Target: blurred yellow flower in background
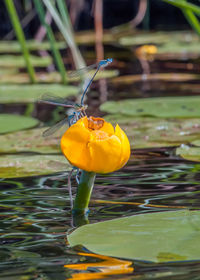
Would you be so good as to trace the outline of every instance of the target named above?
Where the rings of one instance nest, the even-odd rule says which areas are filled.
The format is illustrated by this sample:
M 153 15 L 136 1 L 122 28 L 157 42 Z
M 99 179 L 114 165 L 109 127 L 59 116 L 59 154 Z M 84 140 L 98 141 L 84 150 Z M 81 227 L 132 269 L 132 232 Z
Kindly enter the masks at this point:
M 68 160 L 72 165 L 81 169 L 89 172 L 102 173 L 107 173 L 112 172 L 121 168 L 126 164 L 130 156 L 130 144 L 128 139 L 124 131 L 118 125 L 114 128 L 111 123 L 106 122 L 103 118 L 88 117 L 84 117 L 79 119 L 75 124 L 69 127 L 61 139 L 61 148 L 63 153 Z
M 154 45 L 145 45 L 138 47 L 135 51 L 136 55 L 139 59 L 143 59 L 148 61 L 152 61 L 154 58 L 155 54 L 157 54 L 158 50 L 156 46 Z

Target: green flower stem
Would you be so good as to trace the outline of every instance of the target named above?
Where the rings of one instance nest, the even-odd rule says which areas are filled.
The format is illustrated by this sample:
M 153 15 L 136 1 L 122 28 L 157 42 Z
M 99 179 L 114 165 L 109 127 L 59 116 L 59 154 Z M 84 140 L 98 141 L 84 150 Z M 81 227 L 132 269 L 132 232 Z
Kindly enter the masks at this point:
M 96 175 L 96 173 L 92 172 L 87 172 L 83 170 L 81 175 L 80 182 L 78 186 L 77 192 L 75 200 L 73 210 L 72 208 L 73 214 L 78 214 L 83 215 L 87 214 L 88 210 L 89 210 L 88 207 L 92 191 L 93 188 Z
M 43 0 L 43 2 L 47 8 L 63 36 L 71 50 L 74 61 L 77 69 L 85 67 L 85 63 L 79 50 L 76 45 L 74 38 L 73 30 L 71 29 L 71 25 L 66 25 L 63 21 L 60 15 L 57 10 L 56 6 L 49 0 Z
M 21 46 L 21 47 L 26 65 L 29 75 L 30 79 L 32 83 L 35 83 L 35 72 L 33 67 L 32 66 L 30 59 L 29 51 L 27 46 L 25 38 L 20 22 L 14 5 L 13 0 L 5 0 L 5 4 L 9 15 L 18 40 Z

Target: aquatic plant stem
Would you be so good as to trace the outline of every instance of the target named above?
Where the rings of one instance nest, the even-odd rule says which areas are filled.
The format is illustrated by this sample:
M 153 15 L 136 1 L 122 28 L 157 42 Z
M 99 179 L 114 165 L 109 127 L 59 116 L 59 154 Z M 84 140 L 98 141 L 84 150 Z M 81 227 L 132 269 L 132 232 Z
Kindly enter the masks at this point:
M 85 67 L 85 63 L 83 58 L 75 42 L 73 32 L 69 25 L 67 27 L 66 25 L 61 18 L 61 17 L 56 8 L 52 3 L 50 0 L 43 0 L 43 2 L 47 8 L 63 36 L 71 50 L 74 61 L 77 69 Z
M 88 207 L 94 184 L 96 173 L 92 172 L 89 172 L 82 170 L 80 181 L 79 185 L 78 186 L 77 192 L 73 208 L 72 210 L 73 214 L 78 215 L 87 215 L 88 211 L 89 211 Z
M 62 78 L 62 83 L 65 84 L 66 84 L 67 80 L 67 78 L 64 64 L 62 60 L 62 58 L 58 49 L 54 35 L 52 30 L 49 24 L 46 23 L 45 18 L 45 13 L 42 2 L 38 0 L 34 0 L 34 4 L 38 13 L 40 20 L 43 26 L 45 27 L 47 34 L 51 47 L 54 57 L 56 64 Z
M 200 15 L 200 7 L 194 4 L 183 1 L 177 0 L 162 0 L 165 2 L 175 6 L 182 9 L 182 8 L 184 9 L 188 9 L 195 13 L 195 14 Z
M 29 75 L 30 79 L 32 83 L 35 83 L 36 79 L 35 78 L 35 72 L 33 67 L 32 66 L 30 59 L 29 51 L 27 46 L 24 34 L 18 17 L 17 12 L 14 5 L 13 0 L 4 0 L 9 16 L 16 34 L 16 36 L 21 46 L 21 47 L 26 65 Z
M 192 11 L 188 9 L 182 9 L 182 11 L 184 15 L 193 29 L 193 31 L 194 29 L 199 36 L 200 36 L 200 23 L 198 19 Z
M 165 2 L 173 5 L 181 9 L 185 17 L 193 29 L 193 31 L 194 29 L 199 36 L 200 36 L 200 23 L 196 15 L 200 16 L 200 7 L 197 5 L 190 3 L 189 3 L 185 0 L 162 0 Z
M 95 45 L 97 60 L 97 62 L 102 60 L 104 59 L 104 55 L 103 36 L 103 1 L 101 0 L 95 0 L 94 9 L 94 15 L 95 35 Z M 102 103 L 106 101 L 107 101 L 108 92 L 107 87 L 106 79 L 100 79 L 99 82 L 100 100 Z

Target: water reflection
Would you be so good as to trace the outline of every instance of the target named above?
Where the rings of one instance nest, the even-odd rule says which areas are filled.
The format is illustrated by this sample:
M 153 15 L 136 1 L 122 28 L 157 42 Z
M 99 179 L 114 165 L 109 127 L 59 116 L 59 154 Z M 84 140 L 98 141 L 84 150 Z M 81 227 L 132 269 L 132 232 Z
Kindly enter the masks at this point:
M 1 274 L 0 279 L 6 280 L 31 279 L 73 279 L 78 272 L 81 277 L 80 271 L 75 271 L 68 265 L 83 265 L 81 273 L 87 273 L 87 277 L 94 277 L 82 279 L 95 279 L 93 273 L 104 273 L 104 270 L 89 270 L 86 263 L 99 263 L 99 257 L 103 262 L 109 260 L 104 256 L 86 255 L 85 251 L 69 248 L 65 241 L 66 232 L 71 231 L 71 215 L 66 173 L 48 176 L 4 180 L 0 181 L 0 270 Z M 200 183 L 200 164 L 186 161 L 174 156 L 173 149 L 150 149 L 145 151 L 139 150 L 134 152 L 129 164 L 124 169 L 112 174 L 98 175 L 91 200 L 89 219 L 91 223 L 129 215 L 158 211 L 172 210 L 181 208 L 200 209 L 199 187 Z M 101 278 L 106 277 L 110 279 L 147 279 L 150 275 L 156 279 L 193 279 L 200 274 L 199 263 L 195 262 L 189 263 L 159 264 L 145 263 L 134 260 L 134 272 L 122 276 L 109 272 L 109 265 L 105 267 L 107 275 L 97 276 Z M 76 181 L 72 182 L 74 195 L 76 191 Z M 124 260 L 116 260 L 123 264 Z M 113 267 L 111 271 L 119 268 Z
M 90 253 L 80 252 L 78 255 L 92 258 L 92 262 L 85 262 L 82 258 L 82 262 L 76 264 L 72 264 L 64 265 L 64 267 L 70 269 L 78 271 L 79 272 L 72 273 L 72 277 L 67 279 L 69 280 L 74 279 L 78 280 L 79 279 L 100 279 L 107 278 L 107 276 L 112 275 L 122 275 L 131 273 L 135 270 L 134 269 L 132 265 L 133 263 L 130 261 L 117 259 L 117 258 Z M 87 271 L 85 272 L 80 272 L 82 271 Z

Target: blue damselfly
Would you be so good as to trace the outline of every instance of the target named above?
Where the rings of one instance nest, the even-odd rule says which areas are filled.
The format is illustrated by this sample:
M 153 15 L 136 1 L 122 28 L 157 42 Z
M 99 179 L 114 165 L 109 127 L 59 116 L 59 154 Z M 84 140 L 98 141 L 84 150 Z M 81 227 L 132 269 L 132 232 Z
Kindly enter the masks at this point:
M 96 70 L 86 86 L 82 95 L 80 104 L 70 101 L 65 98 L 49 95 L 51 94 L 44 94 L 39 101 L 41 103 L 49 104 L 51 105 L 60 106 L 73 109 L 73 114 L 72 114 L 67 117 L 67 116 L 62 120 L 53 126 L 49 128 L 43 132 L 43 136 L 46 137 L 51 135 L 68 122 L 69 127 L 70 126 L 76 122 L 79 119 L 85 116 L 86 116 L 86 114 L 85 110 L 87 109 L 87 105 L 84 105 L 84 98 L 90 86 L 96 75 L 101 68 L 105 68 L 107 66 L 112 62 L 112 58 L 109 58 L 105 60 L 101 60 L 98 64 L 94 64 L 78 70 L 70 73 L 71 76 L 76 75 L 80 75 L 82 71 L 82 73 L 87 72 L 92 69 L 96 68 Z

